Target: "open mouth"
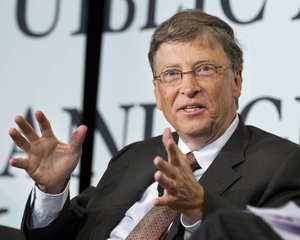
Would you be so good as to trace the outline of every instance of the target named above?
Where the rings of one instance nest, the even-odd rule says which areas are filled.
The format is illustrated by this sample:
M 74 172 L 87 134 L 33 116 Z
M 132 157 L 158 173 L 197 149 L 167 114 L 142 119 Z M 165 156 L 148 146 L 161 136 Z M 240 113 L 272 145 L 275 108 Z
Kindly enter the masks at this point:
M 204 108 L 204 106 L 198 105 L 189 105 L 191 106 L 186 106 L 181 108 L 180 110 L 182 110 L 188 112 L 193 112 L 198 111 L 203 108 Z
M 184 110 L 190 112 L 195 111 L 200 109 L 200 107 L 198 106 L 187 106 L 189 107 L 185 107 Z

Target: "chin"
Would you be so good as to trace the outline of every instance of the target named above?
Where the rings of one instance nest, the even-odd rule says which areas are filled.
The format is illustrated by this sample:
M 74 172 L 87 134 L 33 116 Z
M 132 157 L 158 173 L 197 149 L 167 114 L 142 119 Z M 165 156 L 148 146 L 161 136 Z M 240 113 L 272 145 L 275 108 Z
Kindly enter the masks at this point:
M 208 135 L 207 134 L 209 128 L 206 126 L 200 125 L 202 126 L 194 126 L 192 127 L 190 126 L 186 128 L 182 129 L 182 131 L 181 132 L 186 135 L 188 135 L 194 137 L 200 137 L 204 135 Z

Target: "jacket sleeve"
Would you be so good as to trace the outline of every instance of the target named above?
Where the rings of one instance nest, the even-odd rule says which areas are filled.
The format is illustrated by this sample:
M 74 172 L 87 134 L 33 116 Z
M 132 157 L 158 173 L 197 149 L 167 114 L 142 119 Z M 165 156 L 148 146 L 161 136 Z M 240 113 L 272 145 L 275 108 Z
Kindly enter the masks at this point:
M 69 196 L 58 216 L 48 225 L 46 227 L 33 229 L 30 226 L 31 209 L 30 204 L 30 196 L 26 204 L 22 222 L 22 230 L 24 234 L 26 239 L 30 240 L 41 239 L 46 240 L 50 239 L 61 240 L 59 239 L 70 240 L 75 239 L 77 232 L 80 228 L 80 225 L 83 224 L 85 217 L 84 210 L 87 204 L 90 197 L 94 191 L 94 187 L 90 187 L 83 192 L 76 198 L 71 202 L 76 201 L 76 207 L 71 209 L 70 206 L 70 201 Z
M 85 224 L 89 213 L 87 210 L 88 206 L 92 201 L 96 201 L 100 202 L 108 192 L 112 191 L 113 186 L 110 185 L 109 187 L 103 186 L 102 182 L 108 182 L 103 180 L 110 178 L 112 174 L 110 168 L 114 169 L 115 164 L 119 165 L 120 163 L 117 161 L 121 155 L 125 153 L 134 144 L 130 144 L 122 149 L 116 156 L 112 158 L 108 166 L 108 168 L 104 174 L 97 187 L 97 188 L 91 186 L 74 198 L 72 200 L 68 197 L 62 209 L 59 213 L 57 217 L 48 225 L 42 228 L 38 228 L 34 229 L 30 228 L 30 219 L 31 215 L 30 196 L 26 204 L 21 227 L 26 239 L 29 240 L 41 240 L 39 239 L 48 240 L 72 240 L 76 238 L 78 234 L 81 229 Z M 121 170 L 118 174 L 122 174 Z

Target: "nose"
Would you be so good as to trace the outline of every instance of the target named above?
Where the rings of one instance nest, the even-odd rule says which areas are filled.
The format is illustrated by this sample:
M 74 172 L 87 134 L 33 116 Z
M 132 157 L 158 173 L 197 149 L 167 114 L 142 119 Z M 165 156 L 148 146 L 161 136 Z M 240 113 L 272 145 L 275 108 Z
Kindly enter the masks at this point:
M 183 76 L 182 74 L 181 90 L 181 94 L 185 95 L 189 97 L 193 97 L 198 94 L 201 90 L 200 82 L 196 79 L 192 71 L 188 71 L 190 72 L 184 72 Z

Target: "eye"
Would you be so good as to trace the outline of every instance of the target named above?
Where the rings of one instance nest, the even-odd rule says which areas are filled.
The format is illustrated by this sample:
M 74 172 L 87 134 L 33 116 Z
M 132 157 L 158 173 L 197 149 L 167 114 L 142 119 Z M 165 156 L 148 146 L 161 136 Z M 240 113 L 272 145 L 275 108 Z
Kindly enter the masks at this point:
M 202 65 L 197 68 L 196 67 L 195 74 L 196 76 L 201 79 L 204 78 L 211 78 L 215 77 L 216 73 L 216 69 L 215 65 L 211 64 L 204 64 Z
M 197 70 L 197 72 L 206 73 L 213 73 L 214 71 L 214 66 L 210 64 L 204 64 L 206 65 L 201 65 Z
M 168 70 L 163 73 L 164 77 L 170 78 L 170 77 L 174 78 L 172 77 L 177 77 L 181 75 L 181 72 L 178 70 L 170 69 L 172 70 Z

